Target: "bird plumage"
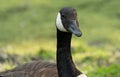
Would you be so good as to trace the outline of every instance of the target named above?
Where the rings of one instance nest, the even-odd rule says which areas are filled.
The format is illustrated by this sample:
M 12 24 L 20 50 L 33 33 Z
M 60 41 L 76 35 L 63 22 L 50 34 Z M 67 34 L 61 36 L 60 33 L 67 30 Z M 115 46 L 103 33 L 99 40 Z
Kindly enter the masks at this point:
M 9 70 L 5 72 L 0 73 L 0 76 L 3 77 L 48 77 L 46 76 L 53 77 L 58 77 L 57 67 L 55 63 L 46 62 L 40 61 L 33 61 L 29 63 L 27 63 L 25 64 L 15 68 L 13 70 Z
M 56 61 L 57 63 L 56 64 L 54 63 L 39 61 L 35 61 L 28 63 L 22 65 L 15 68 L 14 69 L 3 72 L 0 73 L 0 77 L 86 77 L 86 75 L 79 71 L 76 67 L 72 59 L 71 52 L 71 42 L 72 34 L 74 34 L 79 37 L 80 37 L 82 33 L 81 32 L 79 28 L 78 29 L 79 24 L 77 20 L 77 14 L 75 9 L 68 7 L 61 9 L 58 14 L 56 21 L 57 35 L 57 51 L 56 55 L 57 61 Z

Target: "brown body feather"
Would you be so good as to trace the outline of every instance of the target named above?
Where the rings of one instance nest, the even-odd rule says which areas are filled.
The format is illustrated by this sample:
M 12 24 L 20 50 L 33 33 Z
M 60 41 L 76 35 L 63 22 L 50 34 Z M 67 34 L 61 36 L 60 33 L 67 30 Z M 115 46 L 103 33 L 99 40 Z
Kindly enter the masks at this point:
M 15 68 L 15 69 L 0 73 L 0 77 L 49 77 L 47 76 L 52 77 L 58 77 L 58 74 L 56 64 L 47 62 L 37 61 L 32 61 L 34 62 L 27 63 L 18 67 Z

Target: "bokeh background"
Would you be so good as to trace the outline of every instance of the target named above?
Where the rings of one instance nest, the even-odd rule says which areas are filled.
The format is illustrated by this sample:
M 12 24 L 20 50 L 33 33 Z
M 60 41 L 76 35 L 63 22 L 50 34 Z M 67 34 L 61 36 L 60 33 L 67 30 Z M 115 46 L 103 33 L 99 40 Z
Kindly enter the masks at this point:
M 120 72 L 119 74 L 120 68 L 120 15 L 120 0 L 0 0 L 0 71 L 8 70 L 27 62 L 29 62 L 33 60 L 39 60 L 39 59 L 47 61 L 55 61 L 56 59 L 55 54 L 56 56 L 56 31 L 55 22 L 56 16 L 59 10 L 64 7 L 69 6 L 77 9 L 78 14 L 78 18 L 80 23 L 80 28 L 82 31 L 83 35 L 81 38 L 75 37 L 73 34 L 72 47 L 72 55 L 75 63 L 79 69 L 88 75 L 88 77 L 120 77 Z

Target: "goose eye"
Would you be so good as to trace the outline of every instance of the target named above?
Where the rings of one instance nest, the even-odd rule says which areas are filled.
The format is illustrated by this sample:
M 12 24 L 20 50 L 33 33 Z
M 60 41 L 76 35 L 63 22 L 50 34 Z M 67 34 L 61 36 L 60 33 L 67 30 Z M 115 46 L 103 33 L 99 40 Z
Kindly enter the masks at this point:
M 64 14 L 60 15 L 64 18 L 65 18 L 65 15 Z

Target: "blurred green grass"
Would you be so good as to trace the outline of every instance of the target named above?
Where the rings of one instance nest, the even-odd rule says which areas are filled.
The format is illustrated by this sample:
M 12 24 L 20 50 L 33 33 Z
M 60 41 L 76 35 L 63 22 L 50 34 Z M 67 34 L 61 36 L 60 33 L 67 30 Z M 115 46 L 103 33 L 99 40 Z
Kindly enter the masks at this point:
M 120 65 L 119 67 L 120 61 L 120 44 L 119 46 L 120 40 L 120 35 L 119 37 L 120 29 L 120 11 L 119 9 L 120 5 L 120 1 L 118 0 L 82 0 L 78 1 L 72 0 L 66 1 L 62 0 L 56 1 L 58 0 L 46 0 L 48 1 L 42 0 L 18 0 L 20 1 L 14 0 L 0 0 L 0 48 L 6 52 L 10 54 L 25 55 L 39 56 L 41 58 L 46 60 L 50 59 L 55 60 L 56 40 L 56 38 L 55 21 L 58 10 L 63 7 L 70 6 L 76 8 L 78 13 L 78 18 L 80 23 L 80 27 L 83 33 L 83 35 L 81 38 L 77 38 L 73 36 L 72 45 L 73 56 L 74 60 L 78 66 L 79 69 L 82 70 L 90 76 L 88 77 L 119 77 L 120 75 L 117 71 L 119 71 Z M 9 65 L 13 65 L 8 62 L 3 64 L 1 64 L 5 66 L 2 70 L 8 69 L 6 68 L 10 69 Z M 116 71 L 110 71 L 109 68 L 114 70 Z M 104 73 L 102 72 L 106 70 Z

